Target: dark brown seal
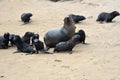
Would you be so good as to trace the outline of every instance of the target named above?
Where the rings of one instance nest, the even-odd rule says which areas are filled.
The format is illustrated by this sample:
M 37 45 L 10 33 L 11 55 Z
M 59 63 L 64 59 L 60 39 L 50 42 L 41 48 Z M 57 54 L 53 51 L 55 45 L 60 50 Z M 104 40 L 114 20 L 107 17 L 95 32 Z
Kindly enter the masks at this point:
M 9 37 L 10 35 L 7 31 L 6 34 L 5 32 L 3 36 L 0 36 L 0 49 L 7 49 L 8 47 L 9 41 Z
M 100 13 L 96 21 L 98 21 L 102 23 L 103 21 L 108 22 L 112 22 L 112 21 L 115 17 L 120 15 L 119 12 L 115 11 L 114 11 L 110 13 L 104 12 Z
M 67 51 L 70 52 L 72 55 L 72 50 L 75 45 L 75 39 L 73 37 L 69 40 L 64 42 L 61 42 L 57 43 L 54 49 L 54 53 L 55 52 Z
M 23 13 L 21 16 L 21 21 L 25 23 L 29 23 L 30 19 L 31 21 L 30 17 L 34 15 L 31 13 Z
M 79 42 L 85 44 L 86 35 L 84 30 L 80 29 L 82 30 L 80 30 L 73 35 L 79 35 L 80 37 L 79 38 Z
M 36 52 L 33 48 L 33 47 L 23 41 L 22 40 L 19 35 L 15 35 L 14 39 L 13 39 L 17 48 L 17 51 L 13 53 L 23 52 L 26 53 L 35 53 Z
M 75 23 L 80 23 L 78 22 L 82 21 L 86 19 L 84 16 L 80 15 L 73 14 L 69 14 L 70 18 L 71 16 L 72 18 Z
M 45 44 L 47 48 L 50 48 L 55 47 L 56 44 L 62 41 L 66 41 L 70 39 L 74 34 L 75 32 L 75 27 L 76 29 L 75 24 L 72 18 L 68 16 L 64 18 L 64 24 L 62 28 L 61 28 L 50 30 L 45 34 L 44 39 Z
M 22 41 L 28 44 L 30 44 L 31 37 L 35 35 L 34 34 L 33 32 L 26 32 L 22 38 Z

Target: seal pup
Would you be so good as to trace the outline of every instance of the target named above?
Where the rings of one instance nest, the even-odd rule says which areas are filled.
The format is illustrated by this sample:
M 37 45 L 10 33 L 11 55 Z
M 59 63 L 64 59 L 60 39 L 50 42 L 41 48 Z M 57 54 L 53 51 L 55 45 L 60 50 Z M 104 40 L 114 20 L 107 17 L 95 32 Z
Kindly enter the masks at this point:
M 21 16 L 21 21 L 25 23 L 30 23 L 28 22 L 32 19 L 29 18 L 33 16 L 33 14 L 31 13 L 23 13 Z
M 104 22 L 108 22 L 106 23 L 111 22 L 112 22 L 112 21 L 115 17 L 120 15 L 120 13 L 116 11 L 114 11 L 109 13 L 105 12 L 100 13 L 96 21 L 101 23 Z
M 9 40 L 9 36 L 10 36 L 9 32 L 6 32 L 6 34 L 5 32 L 3 36 L 0 36 L 0 49 L 7 49 L 8 48 Z
M 15 35 L 14 39 L 13 39 L 15 43 L 15 44 L 17 47 L 17 51 L 13 53 L 23 52 L 26 53 L 35 53 L 36 52 L 33 48 L 33 47 L 23 41 L 22 40 L 19 35 Z
M 7 47 L 9 43 L 9 38 L 10 34 L 11 33 L 7 32 L 5 33 L 4 34 L 4 42 Z
M 84 30 L 80 29 L 82 30 L 80 30 L 73 35 L 80 35 L 79 42 L 85 44 L 86 35 Z
M 16 45 L 15 44 L 14 40 L 13 40 L 15 36 L 15 34 L 10 34 L 9 39 L 11 47 L 12 46 Z
M 54 52 L 60 52 L 67 51 L 71 54 L 72 54 L 72 50 L 75 45 L 75 39 L 72 37 L 70 40 L 62 42 L 57 43 L 54 49 Z
M 28 44 L 30 44 L 31 37 L 35 35 L 34 34 L 33 32 L 26 32 L 22 38 L 22 42 L 23 41 Z
M 77 34 L 72 37 L 74 40 L 75 44 L 79 44 L 80 42 L 80 35 Z
M 69 14 L 70 18 L 71 16 L 73 20 L 75 23 L 79 23 L 77 22 L 82 21 L 86 19 L 85 17 L 81 15 Z
M 32 37 L 32 44 L 34 41 L 34 39 L 38 39 L 39 41 L 39 34 L 34 34 Z
M 31 40 L 33 40 L 33 42 L 32 43 L 34 47 L 35 45 L 36 52 L 39 53 L 39 51 L 44 51 L 44 46 L 43 42 L 36 38 Z
M 49 30 L 44 36 L 44 41 L 46 46 L 46 50 L 49 50 L 47 49 L 55 47 L 56 44 L 62 41 L 66 41 L 70 39 L 74 34 L 75 32 L 75 27 L 76 29 L 75 24 L 73 20 L 70 16 L 68 16 L 64 18 L 64 24 L 62 28 L 52 29 L 54 30 Z

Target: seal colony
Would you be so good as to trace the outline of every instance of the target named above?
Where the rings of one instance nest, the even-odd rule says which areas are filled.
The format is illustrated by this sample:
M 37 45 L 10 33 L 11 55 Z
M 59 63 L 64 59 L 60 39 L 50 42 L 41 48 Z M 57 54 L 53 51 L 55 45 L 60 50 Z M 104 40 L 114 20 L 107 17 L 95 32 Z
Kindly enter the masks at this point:
M 28 53 L 37 53 L 41 52 L 46 53 L 50 53 L 46 51 L 50 50 L 48 49 L 50 48 L 54 48 L 53 52 L 61 52 L 66 51 L 70 53 L 72 53 L 72 51 L 75 45 L 79 44 L 81 43 L 86 44 L 85 39 L 86 41 L 86 32 L 82 29 L 81 29 L 77 32 L 75 32 L 76 27 L 75 24 L 75 23 L 79 23 L 77 22 L 87 19 L 84 16 L 72 14 L 69 14 L 69 15 L 65 17 L 63 21 L 64 21 L 64 23 L 62 27 L 60 28 L 50 30 L 47 32 L 45 34 L 43 38 L 44 40 L 44 42 L 43 43 L 40 39 L 39 41 L 39 34 L 35 34 L 34 32 L 27 31 L 29 32 L 25 32 L 24 36 L 20 37 L 20 36 L 15 34 L 11 34 L 8 32 L 4 33 L 1 37 L 0 35 L 0 49 L 8 49 L 8 48 L 13 46 L 17 47 L 17 51 L 15 53 L 21 52 Z M 100 13 L 96 21 L 101 22 L 112 22 L 112 21 L 115 17 L 120 15 L 120 13 L 118 11 L 114 11 L 109 13 L 105 12 Z M 29 23 L 30 19 L 31 21 L 30 17 L 34 14 L 30 13 L 23 13 L 21 16 L 21 21 L 25 23 Z

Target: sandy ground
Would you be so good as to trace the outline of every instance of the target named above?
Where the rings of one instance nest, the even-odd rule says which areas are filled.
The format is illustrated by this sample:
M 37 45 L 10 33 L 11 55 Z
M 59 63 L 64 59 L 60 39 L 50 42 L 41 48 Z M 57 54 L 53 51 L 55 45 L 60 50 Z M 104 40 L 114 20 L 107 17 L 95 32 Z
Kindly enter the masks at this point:
M 114 10 L 116 10 L 120 12 L 120 0 L 78 0 L 54 3 L 46 0 L 0 0 L 0 34 L 1 36 L 4 32 L 8 32 L 22 36 L 26 31 L 30 31 L 41 34 L 39 39 L 43 41 L 43 37 L 45 33 L 49 30 L 54 28 L 58 28 L 62 26 L 64 17 L 72 13 L 83 15 L 87 17 L 87 19 L 81 23 L 75 25 L 77 26 L 76 30 L 77 32 L 80 28 L 81 29 L 85 30 L 87 36 L 86 39 L 86 43 L 89 43 L 89 45 L 85 45 L 81 44 L 77 45 L 73 50 L 73 54 L 64 53 L 44 54 L 40 54 L 26 55 L 23 53 L 13 54 L 13 52 L 17 50 L 16 49 L 15 47 L 7 49 L 8 50 L 0 50 L 0 80 L 120 80 L 120 35 L 119 37 L 120 31 L 120 17 L 116 17 L 113 22 L 113 23 L 104 24 L 100 24 L 95 21 L 99 13 L 104 11 L 106 12 L 110 12 Z M 33 13 L 33 16 L 30 24 L 28 24 L 24 25 L 20 20 L 20 15 L 24 12 L 29 12 Z

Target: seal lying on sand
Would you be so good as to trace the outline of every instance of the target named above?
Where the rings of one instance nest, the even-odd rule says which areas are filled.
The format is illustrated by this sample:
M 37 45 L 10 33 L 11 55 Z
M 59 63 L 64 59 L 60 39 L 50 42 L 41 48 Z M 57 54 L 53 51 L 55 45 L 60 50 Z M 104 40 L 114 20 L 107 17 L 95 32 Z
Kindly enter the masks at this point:
M 80 29 L 82 30 L 80 30 L 73 35 L 80 35 L 79 42 L 85 44 L 86 35 L 84 30 Z
M 66 41 L 70 39 L 74 34 L 75 32 L 75 27 L 76 29 L 74 22 L 72 18 L 68 16 L 69 17 L 65 17 L 64 20 L 64 24 L 62 28 L 61 28 L 50 30 L 45 34 L 44 39 L 45 44 L 47 48 L 48 49 L 54 47 L 55 47 L 56 44 L 62 41 Z
M 74 35 L 72 38 L 74 39 L 75 44 L 79 44 L 80 42 L 80 35 L 76 35 L 78 34 Z
M 7 49 L 8 47 L 9 41 L 9 37 L 10 35 L 7 31 L 6 34 L 5 32 L 3 36 L 0 36 L 0 49 Z
M 115 17 L 120 15 L 119 12 L 115 11 L 114 11 L 110 13 L 104 12 L 100 13 L 96 21 L 103 22 L 103 21 L 108 22 L 112 22 L 112 21 Z
M 75 39 L 73 37 L 69 40 L 64 42 L 61 42 L 57 43 L 54 49 L 54 53 L 55 52 L 67 51 L 71 53 L 69 54 L 72 54 L 72 50 L 75 45 Z
M 28 23 L 30 21 L 30 17 L 33 16 L 32 13 L 23 13 L 21 16 L 21 21 L 25 23 Z
M 26 43 L 22 41 L 22 40 L 19 35 L 15 35 L 14 40 L 15 43 L 17 47 L 17 52 L 14 53 L 20 52 L 31 53 L 35 53 L 36 52 L 33 48 L 33 47 Z
M 70 18 L 71 16 L 73 20 L 75 23 L 79 23 L 78 22 L 86 19 L 84 16 L 72 14 L 69 14 Z

